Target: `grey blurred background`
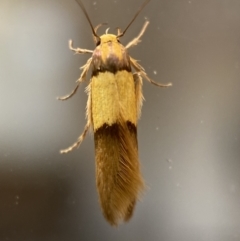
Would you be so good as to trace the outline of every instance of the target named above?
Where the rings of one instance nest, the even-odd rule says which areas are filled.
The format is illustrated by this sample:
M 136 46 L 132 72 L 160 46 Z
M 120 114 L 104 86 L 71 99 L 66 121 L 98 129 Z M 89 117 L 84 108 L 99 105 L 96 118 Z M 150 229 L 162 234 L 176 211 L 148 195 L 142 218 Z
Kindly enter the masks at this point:
M 73 38 L 75 47 L 94 49 L 90 27 L 81 10 L 74 0 L 0 0 L 0 107 L 1 111 L 0 126 L 0 241 L 40 241 L 87 240 L 176 241 L 240 241 L 240 235 L 240 41 L 240 0 L 152 0 L 146 7 L 122 39 L 122 43 L 126 44 L 138 34 L 145 20 L 149 18 L 150 24 L 140 44 L 129 51 L 132 56 L 141 61 L 149 76 L 155 80 L 163 83 L 172 82 L 174 87 L 162 90 L 144 81 L 144 92 L 145 100 L 141 119 L 138 126 L 139 149 L 142 171 L 148 187 L 142 199 L 137 205 L 134 215 L 130 222 L 114 229 L 104 220 L 99 206 L 95 183 L 94 144 L 92 135 L 88 135 L 80 148 L 67 155 L 60 155 L 59 150 L 67 147 L 75 141 L 82 131 L 86 122 L 85 117 L 86 95 L 84 91 L 86 84 L 82 85 L 75 96 L 66 102 L 57 101 L 55 97 L 67 94 L 73 89 L 80 74 L 79 67 L 85 64 L 90 55 L 74 55 L 68 48 L 68 40 Z M 125 28 L 143 1 L 133 0 L 97 0 L 83 1 L 94 25 L 108 21 L 111 33 L 115 33 L 115 27 Z M 106 30 L 102 27 L 100 33 Z

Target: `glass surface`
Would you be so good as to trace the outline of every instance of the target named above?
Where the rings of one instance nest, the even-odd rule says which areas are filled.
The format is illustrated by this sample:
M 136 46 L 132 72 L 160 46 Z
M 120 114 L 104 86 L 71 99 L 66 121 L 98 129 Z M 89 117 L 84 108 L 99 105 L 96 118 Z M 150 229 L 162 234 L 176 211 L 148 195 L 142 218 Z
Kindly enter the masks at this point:
M 151 79 L 163 83 L 173 82 L 173 87 L 166 89 L 156 87 L 144 81 L 143 93 L 146 100 L 143 104 L 142 115 L 138 125 L 139 152 L 143 176 L 148 187 L 141 199 L 137 204 L 133 218 L 127 223 L 115 228 L 111 227 L 103 218 L 98 200 L 95 181 L 94 142 L 92 134 L 88 135 L 80 147 L 68 155 L 60 155 L 59 150 L 72 144 L 82 132 L 85 125 L 85 109 L 87 97 L 84 91 L 88 81 L 81 86 L 76 95 L 66 102 L 57 101 L 56 97 L 71 93 L 81 73 L 79 67 L 85 64 L 90 55 L 74 55 L 68 48 L 68 40 L 72 38 L 75 47 L 94 49 L 91 30 L 83 13 L 74 0 L 1 0 L 0 7 L 0 67 L 0 107 L 1 111 L 0 124 L 0 240 L 17 241 L 113 240 L 164 241 L 240 241 L 240 75 L 240 0 L 152 0 L 140 14 L 121 41 L 125 45 L 139 33 L 146 19 L 150 19 L 150 24 L 140 43 L 129 51 L 130 55 L 140 61 Z M 116 33 L 116 27 L 125 28 L 143 1 L 133 0 L 99 0 L 91 1 L 83 0 L 94 26 L 107 21 L 109 26 L 99 29 L 100 34 L 104 33 L 106 28 L 110 27 L 109 33 Z

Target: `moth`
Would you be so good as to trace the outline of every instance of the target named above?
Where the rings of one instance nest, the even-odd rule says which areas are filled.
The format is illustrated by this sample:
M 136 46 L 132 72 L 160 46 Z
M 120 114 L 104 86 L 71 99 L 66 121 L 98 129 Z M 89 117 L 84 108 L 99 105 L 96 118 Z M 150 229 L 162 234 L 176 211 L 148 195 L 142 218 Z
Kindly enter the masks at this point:
M 131 218 L 136 202 L 144 188 L 144 182 L 141 174 L 138 153 L 137 130 L 137 122 L 140 116 L 143 98 L 142 89 L 142 77 L 152 84 L 161 87 L 168 87 L 172 84 L 163 84 L 157 83 L 148 77 L 143 67 L 133 58 L 128 53 L 128 49 L 138 44 L 149 23 L 150 22 L 146 21 L 137 37 L 128 43 L 125 47 L 120 43 L 120 39 L 126 32 L 141 11 L 150 0 L 146 0 L 139 9 L 123 32 L 119 29 L 116 35 L 106 33 L 100 36 L 97 33 L 97 29 L 104 24 L 101 24 L 94 28 L 82 2 L 77 0 L 90 25 L 96 46 L 95 50 L 90 50 L 79 48 L 74 48 L 70 39 L 69 43 L 69 47 L 75 54 L 92 54 L 85 65 L 81 67 L 82 72 L 75 88 L 69 95 L 57 99 L 66 100 L 73 96 L 77 91 L 81 83 L 86 80 L 87 73 L 91 70 L 91 77 L 90 82 L 86 89 L 88 96 L 86 111 L 86 116 L 87 122 L 83 132 L 74 144 L 68 148 L 60 151 L 63 153 L 68 153 L 80 145 L 89 130 L 92 129 L 94 133 L 96 169 L 96 182 L 101 206 L 103 214 L 107 221 L 112 225 L 117 225 L 123 221 L 127 221 Z

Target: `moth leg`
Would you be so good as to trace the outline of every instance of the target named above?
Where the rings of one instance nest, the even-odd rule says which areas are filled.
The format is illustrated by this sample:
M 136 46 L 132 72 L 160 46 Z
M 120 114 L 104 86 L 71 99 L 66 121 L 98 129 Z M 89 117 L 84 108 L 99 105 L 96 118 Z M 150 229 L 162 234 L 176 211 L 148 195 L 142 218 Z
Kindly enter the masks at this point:
M 84 80 L 85 82 L 86 76 L 87 74 L 91 64 L 92 58 L 89 58 L 86 64 L 79 69 L 83 69 L 80 77 L 77 81 L 77 85 L 73 91 L 68 95 L 61 97 L 57 97 L 58 100 L 66 100 L 73 96 L 77 91 L 80 85 Z
M 78 148 L 84 139 L 89 129 L 92 125 L 91 107 L 91 82 L 86 89 L 86 90 L 88 93 L 88 98 L 86 112 L 87 123 L 84 128 L 83 133 L 80 135 L 75 143 L 69 147 L 60 151 L 61 154 L 65 154 L 72 151 L 73 149 Z
M 65 149 L 61 150 L 60 151 L 61 154 L 65 154 L 69 152 L 70 152 L 77 147 L 79 147 L 82 142 L 84 139 L 87 133 L 90 126 L 87 124 L 89 123 L 87 123 L 82 134 L 81 134 L 75 143 L 69 147 Z
M 93 53 L 93 51 L 92 50 L 77 48 L 73 48 L 73 41 L 71 40 L 69 40 L 69 49 L 75 52 L 75 54 L 91 53 Z
M 76 93 L 78 88 L 79 88 L 80 83 L 78 83 L 74 90 L 68 95 L 61 97 L 57 97 L 57 100 L 63 100 L 61 101 L 69 99 L 71 97 Z
M 133 73 L 134 80 L 135 84 L 135 94 L 136 98 L 137 114 L 137 119 L 139 119 L 141 115 L 141 110 L 144 98 L 142 92 L 142 86 L 143 84 L 141 75 L 137 72 L 135 73 Z
M 167 87 L 172 86 L 172 83 L 165 84 L 161 84 L 154 81 L 148 77 L 144 69 L 137 61 L 138 60 L 136 60 L 131 57 L 130 56 L 130 60 L 131 64 L 138 73 L 148 81 L 152 84 L 153 84 L 159 87 Z
M 138 44 L 138 43 L 142 41 L 140 39 L 146 30 L 147 26 L 149 25 L 149 21 L 146 21 L 141 30 L 138 36 L 132 40 L 132 41 L 127 44 L 125 48 L 127 49 L 133 46 Z

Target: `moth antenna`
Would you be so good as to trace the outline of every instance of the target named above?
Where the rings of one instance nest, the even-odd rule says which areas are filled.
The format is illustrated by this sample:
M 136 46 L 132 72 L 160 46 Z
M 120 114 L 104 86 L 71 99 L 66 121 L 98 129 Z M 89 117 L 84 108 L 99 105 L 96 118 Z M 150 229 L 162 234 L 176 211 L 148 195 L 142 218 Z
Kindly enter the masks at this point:
M 96 36 L 97 41 L 100 41 L 100 37 L 97 35 L 96 31 L 95 31 L 90 19 L 88 14 L 81 0 L 76 0 L 76 1 L 82 10 L 86 17 L 90 25 L 92 32 L 94 36 L 95 38 Z
M 131 21 L 122 33 L 121 33 L 117 36 L 118 38 L 123 36 L 131 25 L 142 10 L 150 1 L 151 0 L 146 0 L 140 7 L 136 13 Z

